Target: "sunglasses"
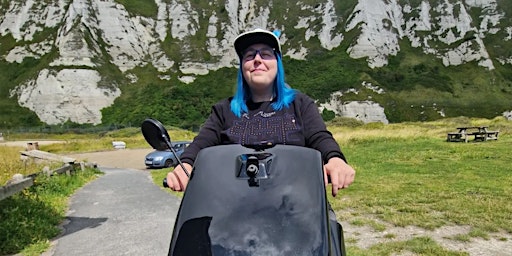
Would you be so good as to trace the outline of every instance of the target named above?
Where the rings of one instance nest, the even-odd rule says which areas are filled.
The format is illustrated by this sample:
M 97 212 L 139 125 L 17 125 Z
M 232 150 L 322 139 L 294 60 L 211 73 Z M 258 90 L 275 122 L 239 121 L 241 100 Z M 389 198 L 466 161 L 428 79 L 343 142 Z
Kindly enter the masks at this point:
M 250 48 L 242 52 L 242 60 L 245 61 L 250 61 L 254 59 L 258 53 L 260 57 L 265 60 L 272 60 L 276 58 L 275 50 L 271 48 L 267 48 L 257 49 Z

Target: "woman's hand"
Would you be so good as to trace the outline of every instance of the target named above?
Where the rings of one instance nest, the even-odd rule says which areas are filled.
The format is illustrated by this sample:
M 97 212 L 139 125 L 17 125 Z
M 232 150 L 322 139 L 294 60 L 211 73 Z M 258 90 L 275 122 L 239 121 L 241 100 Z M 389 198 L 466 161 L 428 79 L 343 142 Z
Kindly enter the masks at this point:
M 342 159 L 338 157 L 332 157 L 324 166 L 324 174 L 325 184 L 328 185 L 328 178 L 329 176 L 332 186 L 332 195 L 335 196 L 337 195 L 339 189 L 348 188 L 350 184 L 354 181 L 355 175 L 355 170 Z
M 185 191 L 187 185 L 189 180 L 189 178 L 185 172 L 182 168 L 181 165 L 177 165 L 174 170 L 168 173 L 167 176 L 167 183 L 170 189 L 174 191 Z M 183 166 L 188 170 L 186 171 L 190 174 L 192 170 L 192 166 L 190 164 L 184 163 L 183 162 Z

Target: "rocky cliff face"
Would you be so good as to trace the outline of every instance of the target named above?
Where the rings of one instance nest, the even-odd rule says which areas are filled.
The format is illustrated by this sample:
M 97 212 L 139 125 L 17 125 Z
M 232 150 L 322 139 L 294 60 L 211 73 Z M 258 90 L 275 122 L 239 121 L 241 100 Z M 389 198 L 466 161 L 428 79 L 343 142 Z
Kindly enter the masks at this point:
M 274 8 L 270 5 L 260 5 L 253 1 L 241 0 L 209 1 L 206 8 L 187 1 L 169 0 L 154 0 L 155 15 L 142 15 L 113 0 L 62 0 L 42 1 L 29 0 L 3 2 L 0 14 L 0 35 L 4 37 L 11 36 L 16 43 L 1 57 L 4 61 L 21 63 L 27 57 L 39 58 L 52 57 L 50 65 L 39 71 L 38 76 L 22 84 L 13 86 L 10 95 L 17 98 L 19 103 L 35 112 L 42 121 L 48 124 L 67 122 L 101 124 L 101 109 L 111 105 L 121 93 L 115 85 L 103 86 L 101 70 L 106 61 L 116 66 L 125 76 L 137 80 L 130 71 L 137 67 L 151 65 L 162 73 L 161 80 L 176 75 L 183 83 L 191 83 L 198 76 L 223 67 L 236 67 L 237 59 L 231 45 L 236 34 L 255 27 L 282 29 L 282 40 L 285 55 L 300 60 L 306 59 L 309 49 L 302 45 L 316 37 L 323 48 L 330 50 L 339 46 L 347 33 L 357 33 L 356 37 L 346 52 L 353 58 L 366 58 L 369 67 L 376 68 L 387 65 L 388 57 L 396 54 L 401 50 L 400 44 L 406 43 L 442 60 L 445 66 L 458 65 L 469 62 L 475 62 L 483 68 L 491 70 L 498 66 L 511 66 L 512 55 L 504 55 L 491 58 L 487 48 L 496 46 L 485 45 L 483 39 L 489 36 L 500 37 L 504 47 L 510 47 L 512 28 L 510 17 L 496 0 L 428 0 L 419 1 L 377 0 L 350 0 L 353 10 L 341 10 L 334 0 L 320 0 L 311 5 L 302 2 L 280 1 L 279 5 L 287 8 Z M 371 100 L 355 104 L 337 102 L 333 94 L 333 100 L 321 106 L 342 115 L 355 117 L 365 121 L 387 121 L 382 107 Z M 187 54 L 180 57 L 170 56 L 164 49 L 169 42 L 177 42 Z M 207 63 L 201 55 L 192 53 L 199 48 L 211 57 Z M 292 30 L 306 31 L 299 37 L 288 37 Z M 203 45 L 194 44 L 192 38 L 204 38 Z

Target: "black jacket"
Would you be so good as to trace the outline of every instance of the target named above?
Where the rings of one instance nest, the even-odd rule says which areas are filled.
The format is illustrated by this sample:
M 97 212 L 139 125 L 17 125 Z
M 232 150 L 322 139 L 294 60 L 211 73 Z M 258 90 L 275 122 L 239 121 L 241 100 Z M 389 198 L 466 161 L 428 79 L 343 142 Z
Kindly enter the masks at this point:
M 247 102 L 249 113 L 244 114 L 239 118 L 232 113 L 230 107 L 231 98 L 222 100 L 214 105 L 210 115 L 189 147 L 186 148 L 180 158 L 184 162 L 192 165 L 199 151 L 204 148 L 217 145 L 232 144 L 252 145 L 264 143 L 306 146 L 320 151 L 324 162 L 333 157 L 339 157 L 346 160 L 332 134 L 328 131 L 315 103 L 312 99 L 303 93 L 297 92 L 294 100 L 291 105 L 278 111 L 274 111 L 270 102 Z

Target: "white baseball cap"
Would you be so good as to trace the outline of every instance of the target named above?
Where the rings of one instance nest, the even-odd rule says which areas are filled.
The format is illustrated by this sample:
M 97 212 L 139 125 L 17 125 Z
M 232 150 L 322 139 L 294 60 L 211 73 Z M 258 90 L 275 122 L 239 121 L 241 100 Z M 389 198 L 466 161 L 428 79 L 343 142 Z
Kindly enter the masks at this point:
M 281 54 L 281 48 L 278 36 L 272 32 L 264 29 L 257 28 L 257 29 L 242 33 L 235 38 L 234 43 L 235 49 L 239 57 L 241 57 L 242 52 L 251 45 L 260 43 L 267 44 Z

